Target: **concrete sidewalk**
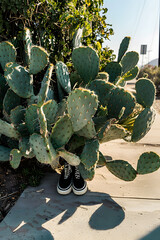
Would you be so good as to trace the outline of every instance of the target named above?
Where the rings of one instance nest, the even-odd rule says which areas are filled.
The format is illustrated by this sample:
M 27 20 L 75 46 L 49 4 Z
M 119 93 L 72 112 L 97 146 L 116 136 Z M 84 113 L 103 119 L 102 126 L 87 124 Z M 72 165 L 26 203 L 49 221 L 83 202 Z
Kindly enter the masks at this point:
M 56 191 L 56 186 L 58 178 L 58 173 L 47 174 L 39 187 L 35 188 L 30 187 L 25 190 L 15 205 L 0 225 L 0 240 L 7 240 L 69 240 L 73 239 L 80 240 L 136 240 L 160 240 L 160 189 L 159 185 L 160 179 L 160 170 L 149 175 L 139 176 L 132 182 L 125 182 L 113 176 L 104 166 L 96 169 L 96 175 L 93 181 L 88 182 L 89 191 L 83 196 L 76 196 L 72 193 L 67 196 L 59 196 Z M 160 155 L 160 144 L 159 140 L 160 132 L 160 115 L 157 114 L 156 120 L 150 132 L 138 143 L 127 143 L 121 140 L 113 141 L 101 145 L 101 150 L 105 156 L 112 156 L 113 159 L 120 159 L 129 161 L 135 168 L 140 154 L 146 151 L 154 151 Z

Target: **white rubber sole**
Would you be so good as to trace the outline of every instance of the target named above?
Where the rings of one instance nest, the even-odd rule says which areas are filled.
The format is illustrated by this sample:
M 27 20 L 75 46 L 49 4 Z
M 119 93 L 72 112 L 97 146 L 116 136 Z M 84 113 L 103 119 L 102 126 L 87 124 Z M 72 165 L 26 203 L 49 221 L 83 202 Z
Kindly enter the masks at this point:
M 88 189 L 87 184 L 86 184 L 84 188 L 80 189 L 75 188 L 73 184 L 72 187 L 72 189 L 74 194 L 77 195 L 82 195 L 86 193 Z
M 59 184 L 57 187 L 57 192 L 62 195 L 66 195 L 70 193 L 71 193 L 72 190 L 72 186 L 69 187 L 71 188 L 65 189 L 60 188 Z

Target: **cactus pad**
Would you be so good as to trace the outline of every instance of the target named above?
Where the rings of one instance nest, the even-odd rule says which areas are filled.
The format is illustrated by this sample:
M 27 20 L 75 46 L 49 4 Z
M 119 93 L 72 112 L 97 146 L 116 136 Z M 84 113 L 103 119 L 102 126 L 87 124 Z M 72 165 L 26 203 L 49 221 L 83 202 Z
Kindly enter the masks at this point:
M 38 103 L 44 102 L 46 100 L 48 93 L 51 79 L 53 68 L 53 64 L 50 64 L 41 83 L 41 86 L 40 91 L 38 95 Z
M 13 109 L 19 105 L 21 104 L 21 98 L 17 95 L 10 89 L 8 89 L 5 95 L 3 102 L 3 112 L 4 116 L 8 119 L 7 120 L 11 117 L 9 116 L 10 114 L 12 109 Z
M 12 138 L 19 139 L 19 135 L 18 131 L 15 131 L 17 130 L 13 127 L 14 126 L 10 124 L 5 121 L 4 121 L 0 119 L 0 134 L 2 134 L 8 137 Z
M 5 161 L 9 161 L 11 149 L 0 145 L 0 162 Z
M 111 127 L 103 132 L 103 137 L 100 141 L 100 143 L 102 143 L 110 141 L 117 139 L 123 139 L 127 134 L 127 132 L 121 125 L 117 124 L 112 124 Z
M 3 106 L 3 100 L 8 89 L 8 86 L 4 77 L 0 74 L 0 110 L 2 110 Z
M 50 148 L 51 146 L 51 144 L 49 144 L 49 141 L 40 135 L 35 133 L 30 136 L 30 141 L 29 139 L 32 149 L 33 147 L 34 154 L 35 154 L 38 161 L 42 163 L 50 164 L 57 158 L 57 154 L 55 150 Z
M 98 105 L 98 101 L 97 97 L 94 93 L 90 91 L 85 89 L 80 88 L 71 92 L 68 97 L 67 102 L 67 106 L 69 115 L 70 115 L 73 128 L 74 131 L 78 131 L 84 127 L 91 119 L 94 115 L 97 109 Z
M 105 69 L 105 73 L 106 71 L 109 75 L 109 82 L 113 83 L 114 84 L 118 81 L 118 77 L 121 76 L 122 69 L 121 65 L 117 62 L 110 62 L 106 65 Z
M 109 79 L 109 74 L 106 72 L 99 72 L 95 80 L 105 80 L 107 82 Z
M 146 174 L 151 173 L 159 169 L 160 165 L 160 156 L 153 152 L 147 152 L 143 153 L 140 157 L 138 161 L 137 170 L 138 174 Z
M 16 50 L 12 43 L 11 43 L 7 41 L 3 41 L 5 42 L 1 42 L 0 45 L 0 63 L 4 71 L 6 63 L 13 62 L 17 61 L 16 60 Z
M 24 123 L 25 117 L 25 108 L 22 106 L 20 105 L 15 108 L 11 110 L 10 118 L 12 123 L 15 125 L 13 126 L 16 126 L 22 123 L 23 121 Z
M 90 84 L 86 85 L 88 86 L 86 87 L 93 91 L 94 91 L 97 96 L 98 94 L 98 99 L 101 105 L 106 106 L 108 102 L 110 95 L 109 95 L 111 90 L 116 87 L 111 83 L 107 82 L 104 80 L 96 80 L 92 81 Z
M 48 133 L 47 127 L 47 123 L 45 115 L 43 111 L 43 107 L 42 106 L 39 108 L 37 108 L 38 118 L 40 126 L 40 134 L 45 137 L 47 137 Z
M 35 133 L 33 132 L 39 133 L 40 129 L 40 127 L 38 119 L 38 112 L 37 114 L 38 105 L 34 104 L 32 105 L 31 105 L 27 108 L 25 118 L 26 125 L 30 134 Z
M 126 161 L 120 160 L 112 160 L 110 161 L 106 161 L 106 166 L 109 171 L 114 175 L 119 178 L 125 181 L 133 181 L 136 177 L 137 173 L 135 169 Z
M 86 139 L 84 137 L 76 135 L 75 133 L 71 138 L 67 145 L 68 145 L 68 148 L 70 152 L 73 152 L 80 147 L 84 146 L 85 145 L 85 141 Z
M 29 98 L 32 94 L 33 96 L 33 80 L 31 76 L 30 76 L 28 71 L 23 67 L 15 63 L 7 63 L 6 66 L 4 75 L 8 84 L 15 93 L 19 96 L 23 98 Z
M 59 155 L 60 156 L 66 160 L 70 165 L 75 166 L 79 165 L 80 163 L 80 158 L 76 155 L 67 151 L 63 149 L 61 149 L 61 151 L 60 149 L 58 153 Z
M 123 77 L 123 80 L 126 81 L 132 80 L 136 78 L 138 74 L 139 70 L 139 69 L 137 66 L 135 67 L 131 70 L 126 73 Z
M 128 48 L 130 41 L 131 38 L 129 37 L 125 37 L 122 41 L 120 45 L 120 46 L 118 54 L 118 62 L 122 61 L 121 60 Z
M 30 74 L 36 74 L 44 69 L 47 65 L 49 61 L 49 57 L 47 52 L 46 52 L 44 48 L 37 46 L 32 46 L 31 48 L 31 52 L 30 61 L 29 70 Z
M 10 153 L 10 162 L 11 166 L 15 169 L 19 167 L 21 160 L 22 156 L 21 152 L 17 149 L 12 149 L 12 151 Z
M 73 133 L 72 124 L 70 119 L 68 115 L 66 115 L 62 117 L 57 121 L 52 129 L 51 135 L 50 136 L 51 142 L 54 148 L 59 148 L 66 144 L 69 140 L 71 137 Z
M 137 64 L 139 60 L 139 56 L 137 52 L 131 51 L 132 52 L 127 52 L 122 59 L 120 63 L 121 63 L 122 67 L 122 75 L 126 74 L 126 73 L 134 68 L 135 68 L 135 67 Z
M 103 154 L 99 151 L 99 159 L 97 163 L 97 165 L 104 166 L 106 166 L 106 159 Z
M 25 28 L 24 31 L 23 37 L 24 43 L 25 57 L 25 62 L 27 66 L 29 65 L 31 52 L 32 42 L 30 30 L 27 28 Z
M 55 100 L 49 100 L 42 105 L 43 109 L 43 111 L 45 115 L 47 121 L 47 125 L 48 131 L 50 131 L 53 123 L 55 122 L 55 118 L 57 113 L 58 105 Z
M 82 79 L 77 72 L 78 71 L 75 71 L 70 73 L 70 79 L 72 89 L 74 86 L 78 87 L 82 84 L 83 80 Z
M 20 138 L 19 145 L 19 149 L 23 156 L 27 158 L 33 158 L 35 156 L 33 152 L 33 150 L 30 145 L 29 140 L 29 138 L 25 137 L 21 139 Z
M 110 117 L 111 118 L 118 118 L 120 112 L 123 107 L 125 107 L 125 110 L 123 115 L 122 118 L 125 118 L 131 114 L 135 106 L 135 98 L 129 91 L 122 89 L 124 88 L 120 88 L 116 87 L 118 88 L 113 89 L 110 94 L 110 97 L 107 108 L 108 108 L 108 114 Z
M 76 70 L 80 76 L 83 80 L 85 84 L 86 84 L 92 80 L 94 80 L 96 77 L 98 73 L 99 69 L 99 58 L 96 52 L 93 48 L 89 47 L 80 47 L 73 50 L 72 57 L 73 64 Z
M 58 62 L 57 62 L 55 67 L 57 78 L 61 86 L 64 90 L 65 92 L 70 93 L 71 91 L 71 86 L 69 74 L 67 66 L 62 62 L 60 61 Z
M 134 123 L 133 131 L 131 141 L 136 142 L 143 138 L 148 132 L 150 130 L 153 123 L 155 119 L 155 110 L 152 108 L 147 108 L 143 110 L 136 119 Z
M 80 173 L 83 178 L 84 179 L 88 181 L 90 181 L 94 178 L 95 174 L 95 166 L 89 170 L 88 171 L 82 163 L 81 162 L 79 166 L 78 166 Z
M 136 83 L 135 87 L 136 91 L 136 96 L 137 102 L 143 106 L 144 107 L 151 107 L 154 101 L 155 97 L 156 89 L 152 81 L 148 79 L 139 79 Z
M 85 138 L 91 139 L 95 137 L 96 133 L 96 132 L 93 120 L 91 118 L 91 121 L 88 121 L 88 122 L 82 129 L 75 133 L 78 134 L 76 135 L 87 137 Z
M 94 139 L 86 141 L 84 148 L 80 157 L 81 161 L 84 165 L 87 170 L 89 170 L 94 167 L 94 165 L 98 162 L 99 156 L 99 143 L 97 139 Z

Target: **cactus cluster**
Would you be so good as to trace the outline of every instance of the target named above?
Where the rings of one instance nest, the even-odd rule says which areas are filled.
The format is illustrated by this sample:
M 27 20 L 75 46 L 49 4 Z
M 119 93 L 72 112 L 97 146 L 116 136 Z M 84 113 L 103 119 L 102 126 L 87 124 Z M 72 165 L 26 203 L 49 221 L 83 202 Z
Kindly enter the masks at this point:
M 24 34 L 24 39 L 25 61 L 23 66 L 16 63 L 16 48 L 9 42 L 4 42 L 0 43 L 0 63 L 5 75 L 0 75 L 0 91 L 2 94 L 0 100 L 1 119 L 0 120 L 0 139 L 1 143 L 0 148 L 0 161 L 5 161 L 9 160 L 13 168 L 17 168 L 21 162 L 21 158 L 31 158 L 36 157 L 39 162 L 51 165 L 53 169 L 57 169 L 59 165 L 59 157 L 63 158 L 71 165 L 78 166 L 83 178 L 91 181 L 94 177 L 97 164 L 105 166 L 116 176 L 126 181 L 130 181 L 134 179 L 137 174 L 143 174 L 155 171 L 160 167 L 160 157 L 154 153 L 145 153 L 139 157 L 137 171 L 127 162 L 122 160 L 106 161 L 103 155 L 99 150 L 99 144 L 105 142 L 119 138 L 129 141 L 136 142 L 146 135 L 150 129 L 155 117 L 155 112 L 152 106 L 155 96 L 155 87 L 151 81 L 147 79 L 139 79 L 136 84 L 136 91 L 134 94 L 124 89 L 126 81 L 133 79 L 137 76 L 138 72 L 137 61 L 138 63 L 138 54 L 135 52 L 127 52 L 130 38 L 124 38 L 120 46 L 118 58 L 118 62 L 111 62 L 106 65 L 103 72 L 99 72 L 99 58 L 95 50 L 91 47 L 80 46 L 80 44 L 76 42 L 72 55 L 72 59 L 75 71 L 70 74 L 67 67 L 63 62 L 58 61 L 55 66 L 56 81 L 59 96 L 55 98 L 56 92 L 51 85 L 51 80 L 53 68 L 53 64 L 49 63 L 49 55 L 43 48 L 33 45 L 29 29 L 25 29 Z M 39 93 L 35 96 L 33 88 L 33 81 L 34 75 L 42 71 L 45 67 L 47 69 L 41 82 L 41 87 Z

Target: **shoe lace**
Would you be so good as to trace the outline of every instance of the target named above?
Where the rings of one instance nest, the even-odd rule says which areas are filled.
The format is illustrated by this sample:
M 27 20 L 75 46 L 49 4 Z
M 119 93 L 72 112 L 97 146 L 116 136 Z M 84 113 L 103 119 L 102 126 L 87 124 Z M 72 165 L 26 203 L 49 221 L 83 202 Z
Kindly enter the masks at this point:
M 64 179 L 67 179 L 69 176 L 71 172 L 71 166 L 68 164 L 64 164 Z
M 76 179 L 80 179 L 80 173 L 78 167 L 76 165 L 75 170 L 75 177 Z

